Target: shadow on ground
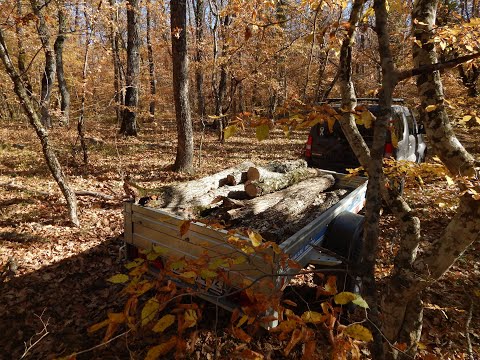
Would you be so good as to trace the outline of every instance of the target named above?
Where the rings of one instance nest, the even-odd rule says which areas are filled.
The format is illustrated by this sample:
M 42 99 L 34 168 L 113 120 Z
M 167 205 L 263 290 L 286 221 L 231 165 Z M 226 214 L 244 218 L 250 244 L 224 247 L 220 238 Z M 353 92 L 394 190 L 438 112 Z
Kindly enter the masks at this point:
M 120 307 L 123 300 L 117 295 L 120 288 L 107 282 L 107 278 L 116 273 L 121 272 L 123 267 L 119 259 L 119 251 L 122 241 L 117 238 L 112 238 L 84 253 L 67 259 L 24 276 L 12 278 L 0 285 L 0 350 L 0 359 L 20 359 L 25 350 L 25 343 L 34 342 L 40 337 L 36 334 L 41 332 L 45 323 L 49 334 L 42 339 L 30 350 L 25 358 L 30 359 L 49 359 L 68 355 L 73 352 L 88 348 L 100 342 L 100 335 L 88 336 L 86 329 L 94 323 L 104 320 L 110 307 Z M 109 358 L 103 355 L 99 357 L 93 351 L 78 359 Z M 125 349 L 125 342 L 119 342 Z

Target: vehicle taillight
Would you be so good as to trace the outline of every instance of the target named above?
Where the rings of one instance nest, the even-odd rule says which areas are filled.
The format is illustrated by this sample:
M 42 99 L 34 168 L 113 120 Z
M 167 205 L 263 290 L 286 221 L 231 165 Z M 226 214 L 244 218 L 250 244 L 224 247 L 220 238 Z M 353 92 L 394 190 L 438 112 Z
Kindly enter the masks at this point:
M 384 157 L 393 157 L 393 153 L 394 149 L 392 143 L 386 143 L 384 149 Z
M 312 156 L 312 145 L 313 139 L 311 135 L 309 135 L 308 138 L 305 148 L 305 157 L 309 158 L 310 157 Z

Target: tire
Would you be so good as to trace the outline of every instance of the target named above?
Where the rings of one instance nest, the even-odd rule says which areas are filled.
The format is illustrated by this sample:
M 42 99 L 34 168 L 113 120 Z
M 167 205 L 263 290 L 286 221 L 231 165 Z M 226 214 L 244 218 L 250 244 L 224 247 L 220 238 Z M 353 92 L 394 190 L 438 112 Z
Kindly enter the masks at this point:
M 361 283 L 356 275 L 349 270 L 349 265 L 354 267 L 361 262 L 361 254 L 363 242 L 363 234 L 364 216 L 345 211 L 340 214 L 330 223 L 325 236 L 325 240 L 322 245 L 325 248 L 348 260 L 349 264 L 342 264 L 341 267 L 343 271 L 335 273 L 337 277 L 337 288 L 339 292 L 347 291 L 355 293 L 359 293 L 361 289 Z

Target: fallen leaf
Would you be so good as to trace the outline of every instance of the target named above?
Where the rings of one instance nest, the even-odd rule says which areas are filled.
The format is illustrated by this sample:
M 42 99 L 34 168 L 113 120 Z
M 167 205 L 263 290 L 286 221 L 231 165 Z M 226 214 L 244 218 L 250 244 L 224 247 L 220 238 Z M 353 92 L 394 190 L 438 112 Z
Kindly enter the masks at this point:
M 118 284 L 127 282 L 129 280 L 129 276 L 125 274 L 117 274 L 107 279 L 107 281 L 112 282 L 110 283 Z
M 175 321 L 175 316 L 171 314 L 166 314 L 168 315 L 164 315 L 161 319 L 159 319 L 152 329 L 153 331 L 158 333 L 162 332 L 167 328 L 172 325 Z
M 176 336 L 172 336 L 168 341 L 159 345 L 153 347 L 149 349 L 145 358 L 145 360 L 155 360 L 165 355 L 172 350 L 175 346 L 177 342 L 177 338 Z

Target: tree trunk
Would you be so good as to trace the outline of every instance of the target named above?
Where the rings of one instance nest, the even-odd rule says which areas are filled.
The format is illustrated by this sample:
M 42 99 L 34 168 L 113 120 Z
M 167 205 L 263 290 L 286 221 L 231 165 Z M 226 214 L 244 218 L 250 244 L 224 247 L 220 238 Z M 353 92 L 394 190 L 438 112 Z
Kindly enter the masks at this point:
M 352 79 L 352 48 L 356 27 L 361 17 L 364 1 L 358 0 L 353 4 L 349 22 L 350 26 L 347 35 L 342 44 L 340 58 L 340 67 L 338 76 L 342 98 L 342 108 L 346 110 L 340 122 L 346 136 L 361 164 L 365 166 L 369 175 L 366 207 L 364 245 L 362 250 L 363 264 L 361 271 L 361 275 L 367 301 L 371 308 L 369 318 L 373 322 L 372 331 L 374 335 L 373 357 L 380 360 L 384 357 L 382 344 L 383 339 L 379 330 L 380 321 L 379 319 L 374 271 L 378 238 L 378 230 L 379 212 L 381 204 L 380 191 L 383 185 L 382 181 L 383 177 L 382 162 L 385 131 L 385 120 L 388 113 L 385 109 L 385 104 L 382 103 L 382 119 L 375 121 L 374 140 L 371 154 L 357 127 L 351 111 L 355 108 L 357 100 Z M 381 153 L 380 144 L 383 140 Z
M 19 21 L 15 21 L 15 27 L 17 39 L 18 57 L 18 66 L 19 72 L 28 94 L 30 97 L 32 94 L 32 87 L 29 80 L 27 75 L 26 58 L 25 48 L 23 43 L 24 33 L 23 24 Z M 16 3 L 17 12 L 17 16 L 20 20 L 23 16 L 21 0 L 17 0 Z
M 63 54 L 63 48 L 66 37 L 67 28 L 66 25 L 66 16 L 63 2 L 59 4 L 58 15 L 59 31 L 54 44 L 54 48 L 56 60 L 56 67 L 57 79 L 59 90 L 61 97 L 61 117 L 60 121 L 67 126 L 69 123 L 70 95 L 64 73 Z
M 403 259 L 409 259 L 409 266 L 397 266 L 397 262 L 382 301 L 382 309 L 384 317 L 383 331 L 389 341 L 405 342 L 410 345 L 410 354 L 415 353 L 416 347 L 415 339 L 422 329 L 419 315 L 423 309 L 418 297 L 422 290 L 437 281 L 477 237 L 480 230 L 480 204 L 467 193 L 460 197 L 460 203 L 456 214 L 441 236 L 421 255 L 417 256 L 416 247 L 400 249 Z M 423 115 L 427 134 L 433 143 L 431 145 L 452 174 L 474 174 L 473 159 L 464 149 L 453 133 L 443 102 L 444 98 L 439 71 L 422 74 L 416 79 L 423 110 L 429 105 L 437 105 L 436 109 Z M 421 45 L 414 44 L 413 54 L 416 67 L 434 64 L 438 60 L 432 41 L 437 2 L 433 0 L 417 0 L 413 10 L 413 20 L 414 35 Z
M 193 151 L 194 147 L 193 140 L 193 130 L 191 118 L 188 90 L 188 60 L 186 19 L 187 15 L 186 0 L 179 0 L 170 2 L 171 10 L 172 55 L 173 65 L 173 87 L 176 117 L 177 131 L 178 140 L 176 158 L 174 168 L 177 171 L 191 172 L 193 169 Z
M 422 103 L 421 110 L 421 121 L 425 126 L 429 144 L 434 153 L 437 154 L 442 161 L 453 174 L 474 175 L 474 159 L 463 147 L 455 136 L 446 111 L 444 101 L 443 87 L 441 82 L 439 70 L 422 74 L 417 77 L 417 86 Z M 415 67 L 436 63 L 438 59 L 434 43 L 428 42 L 433 36 L 433 27 L 435 23 L 437 1 L 431 0 L 417 0 L 412 15 L 423 24 L 414 24 L 414 32 L 415 38 L 423 45 L 421 47 L 414 43 L 413 48 L 413 56 Z M 437 106 L 433 111 L 427 112 L 424 110 L 430 105 Z
M 153 118 L 155 114 L 156 94 L 156 76 L 154 60 L 152 43 L 151 42 L 151 9 L 150 11 L 151 4 L 151 0 L 148 0 L 146 5 L 147 9 L 146 15 L 147 25 L 146 23 L 147 29 L 146 33 L 147 47 L 148 58 L 149 70 L 150 98 L 149 110 L 150 116 Z
M 41 97 L 40 102 L 41 118 L 41 122 L 44 128 L 48 128 L 51 127 L 50 103 L 51 95 L 55 78 L 55 72 L 56 68 L 55 59 L 55 54 L 50 42 L 51 38 L 46 20 L 41 11 L 41 7 L 37 2 L 37 0 L 30 0 L 31 5 L 34 13 L 38 19 L 37 29 L 45 55 L 45 65 L 41 83 Z
M 114 78 L 115 100 L 115 106 L 117 122 L 120 125 L 122 121 L 122 110 L 125 104 L 124 99 L 125 99 L 124 94 L 123 86 L 124 82 L 124 74 L 122 69 L 122 65 L 120 56 L 119 35 L 115 25 L 118 23 L 118 11 L 115 6 L 117 0 L 109 0 L 109 4 L 114 11 L 111 15 L 110 42 L 111 46 L 113 63 L 114 67 Z
M 196 82 L 197 100 L 197 112 L 199 116 L 203 119 L 206 114 L 205 101 L 204 90 L 203 92 L 204 75 L 202 66 L 202 62 L 204 57 L 203 43 L 204 39 L 205 17 L 205 4 L 203 0 L 197 0 L 195 6 L 195 11 L 194 9 L 195 16 L 196 38 L 195 60 L 196 64 L 195 73 Z
M 309 168 L 299 168 L 278 176 L 276 176 L 264 179 L 263 182 L 255 181 L 249 182 L 245 184 L 245 190 L 247 194 L 251 197 L 256 197 L 271 193 L 288 187 L 292 185 L 312 177 L 318 176 L 320 173 L 318 170 Z
M 55 154 L 50 145 L 47 132 L 43 126 L 40 118 L 34 107 L 32 100 L 27 93 L 25 86 L 20 76 L 14 67 L 9 55 L 4 39 L 3 32 L 0 27 L 0 56 L 7 72 L 14 84 L 14 89 L 24 109 L 27 114 L 31 124 L 35 131 L 41 143 L 44 156 L 47 164 L 52 175 L 59 186 L 66 200 L 69 213 L 70 220 L 73 225 L 78 226 L 79 222 L 77 214 L 77 202 L 75 194 L 69 186 L 62 171 L 61 166 Z
M 139 19 L 140 15 L 139 0 L 129 0 L 127 4 L 127 64 L 126 83 L 125 104 L 125 108 L 123 112 L 122 125 L 121 123 L 120 133 L 126 136 L 137 136 L 138 132 L 137 121 L 139 84 L 140 60 L 140 30 Z

